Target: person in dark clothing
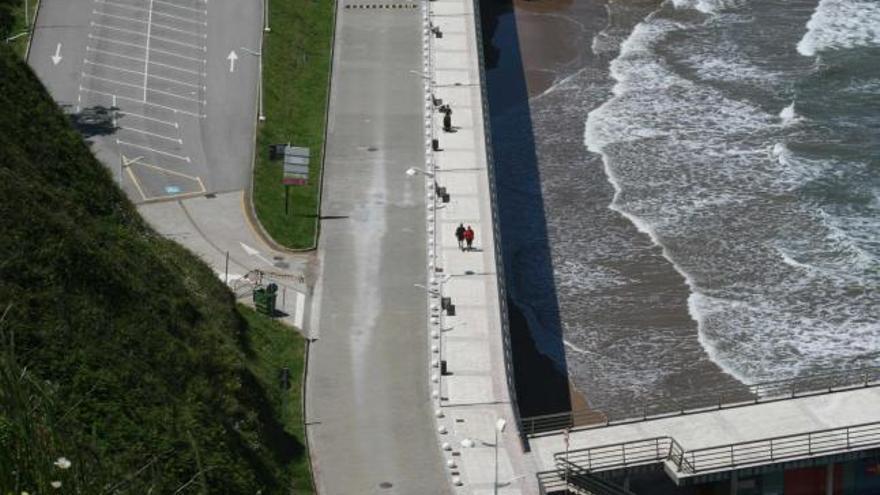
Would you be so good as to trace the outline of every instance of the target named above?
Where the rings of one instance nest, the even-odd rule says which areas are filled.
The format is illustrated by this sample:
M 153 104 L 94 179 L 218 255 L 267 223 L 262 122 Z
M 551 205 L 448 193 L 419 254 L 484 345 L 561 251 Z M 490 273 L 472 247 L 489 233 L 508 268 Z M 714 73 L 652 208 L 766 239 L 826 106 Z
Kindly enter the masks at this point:
M 474 230 L 469 225 L 464 233 L 464 238 L 466 242 L 468 251 L 472 250 L 472 244 L 474 240 L 475 234 Z
M 450 132 L 453 130 L 451 120 L 451 112 L 447 112 L 449 113 L 446 113 L 443 119 L 443 130 L 446 132 Z
M 466 230 L 463 224 L 460 224 L 455 231 L 455 235 L 457 239 L 459 249 L 463 251 L 464 250 L 464 246 L 465 232 Z

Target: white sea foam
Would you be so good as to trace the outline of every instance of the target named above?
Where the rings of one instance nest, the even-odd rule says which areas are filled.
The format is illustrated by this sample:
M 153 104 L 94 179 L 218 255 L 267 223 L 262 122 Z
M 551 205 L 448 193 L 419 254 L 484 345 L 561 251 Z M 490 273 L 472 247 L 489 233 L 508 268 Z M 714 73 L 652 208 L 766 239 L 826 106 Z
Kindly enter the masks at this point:
M 791 193 L 839 171 L 840 163 L 797 155 L 785 142 L 801 129 L 791 124 L 803 121 L 794 102 L 777 113 L 769 113 L 745 101 L 727 97 L 717 88 L 689 80 L 675 72 L 654 49 L 672 33 L 689 27 L 655 14 L 636 26 L 610 67 L 615 82 L 612 98 L 588 115 L 583 140 L 588 149 L 602 155 L 606 176 L 615 191 L 609 208 L 620 213 L 656 244 L 689 286 L 688 309 L 699 330 L 699 341 L 711 359 L 731 375 L 744 381 L 791 376 L 809 368 L 845 363 L 880 338 L 880 299 L 868 291 L 870 283 L 845 274 L 876 269 L 870 237 L 880 238 L 880 227 L 870 214 L 816 218 L 814 205 L 802 204 Z M 867 293 L 854 301 L 849 295 L 854 291 Z
M 779 116 L 782 121 L 784 125 L 789 125 L 798 121 L 801 117 L 796 113 L 795 106 L 795 102 L 793 102 L 784 108 L 780 111 Z
M 745 3 L 745 0 L 672 0 L 674 7 L 678 9 L 694 9 L 706 14 L 714 14 L 726 9 L 737 7 Z
M 797 45 L 797 49 L 800 54 L 806 56 L 813 56 L 822 51 L 829 50 L 869 46 L 880 46 L 880 3 L 875 0 L 821 0 L 807 24 L 807 32 Z

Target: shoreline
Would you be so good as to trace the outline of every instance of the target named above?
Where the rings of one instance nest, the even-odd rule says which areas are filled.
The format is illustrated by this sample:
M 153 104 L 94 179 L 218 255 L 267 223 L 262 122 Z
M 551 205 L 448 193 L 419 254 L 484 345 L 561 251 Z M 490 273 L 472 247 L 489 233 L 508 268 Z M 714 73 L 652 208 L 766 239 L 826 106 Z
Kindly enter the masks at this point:
M 692 293 L 685 277 L 663 253 L 664 248 L 643 232 L 628 217 L 612 209 L 613 185 L 601 155 L 589 151 L 583 141 L 586 115 L 609 100 L 614 82 L 609 73 L 609 63 L 618 56 L 620 43 L 628 37 L 633 27 L 660 4 L 660 0 L 632 0 L 628 2 L 547 0 L 512 0 L 512 8 L 534 142 L 534 160 L 546 217 L 547 241 L 553 261 L 551 285 L 558 288 L 559 339 L 574 339 L 571 344 L 586 351 L 580 354 L 564 349 L 561 359 L 569 385 L 567 393 L 572 410 L 589 410 L 616 415 L 671 396 L 690 396 L 697 390 L 742 386 L 711 360 L 687 305 Z M 596 288 L 588 280 L 597 272 L 615 274 L 626 283 Z M 553 335 L 544 328 L 532 328 L 532 337 L 539 340 Z M 644 347 L 644 338 L 654 339 L 652 346 Z M 576 269 L 570 274 L 562 273 L 572 264 Z M 539 354 L 546 343 L 536 342 Z

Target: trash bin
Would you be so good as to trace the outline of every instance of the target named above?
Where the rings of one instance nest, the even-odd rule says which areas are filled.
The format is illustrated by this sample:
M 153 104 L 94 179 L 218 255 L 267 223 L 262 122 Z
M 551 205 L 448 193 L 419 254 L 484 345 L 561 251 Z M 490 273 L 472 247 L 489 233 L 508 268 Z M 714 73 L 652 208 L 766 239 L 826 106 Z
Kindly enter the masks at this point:
M 277 285 L 273 283 L 264 288 L 260 287 L 254 289 L 253 296 L 253 300 L 257 311 L 270 316 L 274 315 L 276 310 L 277 290 Z

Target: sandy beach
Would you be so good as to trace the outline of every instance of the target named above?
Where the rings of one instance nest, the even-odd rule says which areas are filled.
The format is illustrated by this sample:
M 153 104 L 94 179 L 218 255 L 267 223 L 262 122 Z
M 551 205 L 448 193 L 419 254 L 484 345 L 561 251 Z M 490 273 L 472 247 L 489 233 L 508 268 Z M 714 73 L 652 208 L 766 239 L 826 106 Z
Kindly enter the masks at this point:
M 502 210 L 505 204 L 531 204 L 538 214 L 502 212 L 511 298 L 523 314 L 540 357 L 516 363 L 518 379 L 543 356 L 550 356 L 558 368 L 564 368 L 571 384 L 570 403 L 574 410 L 589 408 L 615 414 L 641 409 L 645 404 L 671 397 L 686 396 L 723 387 L 735 387 L 739 384 L 709 360 L 697 337 L 697 327 L 687 311 L 688 287 L 657 246 L 624 217 L 608 208 L 614 194 L 605 174 L 601 156 L 589 152 L 584 143 L 584 126 L 588 113 L 608 99 L 613 83 L 607 69 L 632 27 L 660 3 L 656 0 L 636 0 L 624 2 L 553 0 L 513 0 L 514 27 L 501 16 L 494 28 L 494 70 L 507 73 L 505 92 L 516 93 L 508 87 L 517 70 L 513 55 L 517 55 L 528 101 L 523 105 L 515 96 L 494 97 L 493 132 L 497 167 L 506 174 L 499 182 Z M 541 374 L 529 374 L 530 390 L 541 389 Z M 525 143 L 523 128 L 529 128 L 533 142 Z M 527 394 L 520 390 L 520 402 L 535 402 Z M 490 66 L 489 91 L 492 102 L 493 79 Z M 533 403 L 528 411 L 542 409 Z

